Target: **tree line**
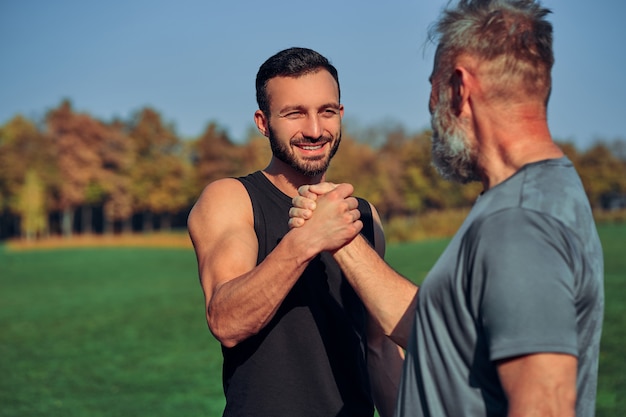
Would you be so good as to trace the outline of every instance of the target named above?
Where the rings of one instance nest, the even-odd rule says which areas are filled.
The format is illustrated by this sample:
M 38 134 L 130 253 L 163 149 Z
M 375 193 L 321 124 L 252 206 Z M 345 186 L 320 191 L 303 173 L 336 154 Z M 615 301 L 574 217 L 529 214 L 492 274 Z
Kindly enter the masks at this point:
M 184 227 L 189 210 L 206 184 L 218 178 L 239 176 L 265 167 L 271 155 L 267 139 L 251 128 L 244 143 L 235 143 L 217 123 L 211 122 L 199 137 L 181 140 L 173 126 L 165 122 L 159 112 L 149 107 L 139 110 L 127 120 L 101 121 L 85 113 L 76 112 L 66 99 L 37 122 L 18 115 L 0 127 L 0 240 L 20 236 L 27 239 L 56 235 L 103 233 L 146 232 Z M 358 194 L 375 204 L 384 221 L 415 216 L 429 211 L 471 207 L 482 187 L 477 183 L 463 186 L 442 180 L 430 163 L 430 132 L 408 133 L 400 126 L 373 126 L 353 132 L 348 124 L 344 130 L 341 146 L 328 171 L 327 179 L 336 182 L 352 182 Z M 626 206 L 626 142 L 620 138 L 611 143 L 597 142 L 587 150 L 580 151 L 571 143 L 559 143 L 578 169 L 592 205 L 598 210 Z

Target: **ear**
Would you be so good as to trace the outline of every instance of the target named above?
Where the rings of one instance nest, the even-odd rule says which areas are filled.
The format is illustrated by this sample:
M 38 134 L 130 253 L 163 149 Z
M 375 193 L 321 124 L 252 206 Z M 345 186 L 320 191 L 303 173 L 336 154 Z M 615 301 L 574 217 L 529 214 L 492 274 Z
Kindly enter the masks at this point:
M 269 134 L 268 121 L 265 115 L 261 110 L 257 110 L 254 114 L 254 121 L 257 127 L 257 128 L 261 134 L 269 138 Z
M 452 75 L 450 83 L 452 91 L 452 99 L 451 101 L 452 109 L 455 115 L 459 116 L 463 113 L 469 111 L 469 100 L 471 89 L 470 78 L 472 77 L 465 67 L 457 66 Z

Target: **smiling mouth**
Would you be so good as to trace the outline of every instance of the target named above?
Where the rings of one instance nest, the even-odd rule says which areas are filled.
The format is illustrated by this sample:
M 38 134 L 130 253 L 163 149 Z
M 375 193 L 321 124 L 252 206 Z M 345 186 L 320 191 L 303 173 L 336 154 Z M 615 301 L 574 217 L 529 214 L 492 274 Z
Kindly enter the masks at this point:
M 317 145 L 298 145 L 301 149 L 308 150 L 317 150 L 322 148 L 325 144 L 319 144 Z
M 327 140 L 320 140 L 322 141 L 310 142 L 309 141 L 293 143 L 292 145 L 306 151 L 314 151 L 319 150 L 325 147 L 325 145 L 329 143 L 329 141 Z

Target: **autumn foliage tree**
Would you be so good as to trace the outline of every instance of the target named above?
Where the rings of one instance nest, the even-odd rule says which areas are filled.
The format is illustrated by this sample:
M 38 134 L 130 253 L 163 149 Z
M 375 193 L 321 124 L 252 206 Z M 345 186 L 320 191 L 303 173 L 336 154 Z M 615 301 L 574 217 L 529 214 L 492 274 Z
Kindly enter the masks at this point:
M 46 119 L 48 128 L 48 133 L 52 139 L 56 149 L 58 170 L 60 177 L 57 193 L 57 205 L 62 214 L 62 230 L 64 235 L 71 235 L 73 231 L 74 217 L 78 208 L 88 203 L 92 204 L 98 202 L 100 195 L 90 198 L 88 191 L 101 186 L 103 164 L 99 148 L 106 139 L 108 131 L 105 125 L 86 114 L 74 113 L 70 101 L 63 101 L 59 107 L 49 112 Z
M 145 108 L 138 112 L 128 127 L 128 136 L 132 144 L 133 152 L 133 162 L 130 170 L 132 205 L 134 211 L 143 213 L 143 231 L 149 231 L 153 230 L 153 215 L 160 216 L 163 223 L 168 227 L 170 223 L 170 216 L 177 211 L 182 210 L 188 202 L 188 194 L 184 192 L 189 188 L 185 176 L 185 164 L 181 156 L 183 148 L 172 127 L 165 124 L 157 111 L 150 108 Z
M 232 142 L 224 131 L 220 130 L 218 126 L 214 123 L 210 123 L 197 140 L 195 140 L 191 146 L 191 159 L 193 168 L 194 182 L 194 189 L 199 193 L 205 185 L 217 179 L 237 175 L 241 173 L 242 157 L 242 147 L 236 145 Z
M 101 199 L 104 218 L 104 231 L 111 232 L 114 222 L 128 223 L 133 215 L 132 196 L 131 191 L 132 185 L 131 172 L 134 160 L 132 144 L 125 133 L 125 127 L 123 123 L 116 121 L 106 126 L 106 136 L 97 150 L 102 164 L 98 177 L 98 181 L 87 190 L 87 203 L 92 203 Z M 89 224 L 89 220 L 85 219 L 85 224 Z
M 128 119 L 105 122 L 74 110 L 67 99 L 48 112 L 42 122 L 37 123 L 18 115 L 0 127 L 0 238 L 19 235 L 30 238 L 52 234 L 92 233 L 127 231 L 150 231 L 156 228 L 167 230 L 172 226 L 183 227 L 189 210 L 205 186 L 218 178 L 241 176 L 266 167 L 271 157 L 270 142 L 251 125 L 244 142 L 236 144 L 216 122 L 211 122 L 197 138 L 181 141 L 172 125 L 165 122 L 157 111 L 148 107 L 139 110 Z M 351 182 L 355 187 L 355 193 L 373 203 L 384 221 L 401 235 L 412 224 L 428 222 L 428 214 L 436 211 L 454 209 L 455 216 L 463 214 L 473 203 L 481 190 L 481 184 L 460 185 L 443 180 L 432 165 L 430 131 L 408 133 L 399 125 L 386 124 L 356 131 L 344 127 L 341 145 L 330 166 L 326 179 L 335 182 Z M 597 210 L 626 206 L 626 140 L 616 140 L 611 143 L 599 141 L 586 150 L 580 150 L 570 143 L 558 143 L 578 170 L 593 207 Z
M 626 195 L 626 161 L 619 159 L 609 148 L 605 143 L 597 143 L 585 152 L 579 155 L 575 164 L 582 178 L 584 187 L 591 202 L 594 207 L 598 208 L 603 206 L 607 200 L 614 196 Z

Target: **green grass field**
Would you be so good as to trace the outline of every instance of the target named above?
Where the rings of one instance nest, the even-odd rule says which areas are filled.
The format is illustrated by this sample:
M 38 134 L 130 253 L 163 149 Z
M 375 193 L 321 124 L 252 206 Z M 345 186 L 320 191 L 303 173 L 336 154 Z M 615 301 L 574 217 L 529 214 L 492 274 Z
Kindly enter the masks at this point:
M 224 404 L 221 383 L 221 355 L 219 345 L 210 335 L 204 319 L 202 294 L 198 282 L 193 251 L 188 249 L 93 248 L 14 252 L 0 246 L 0 416 L 89 416 L 219 416 Z M 626 260 L 623 251 L 626 241 L 626 225 L 600 227 L 606 258 L 606 306 L 598 400 L 598 417 L 626 415 L 626 364 L 623 347 L 626 341 Z M 446 245 L 444 240 L 388 246 L 388 260 L 397 270 L 419 282 Z

